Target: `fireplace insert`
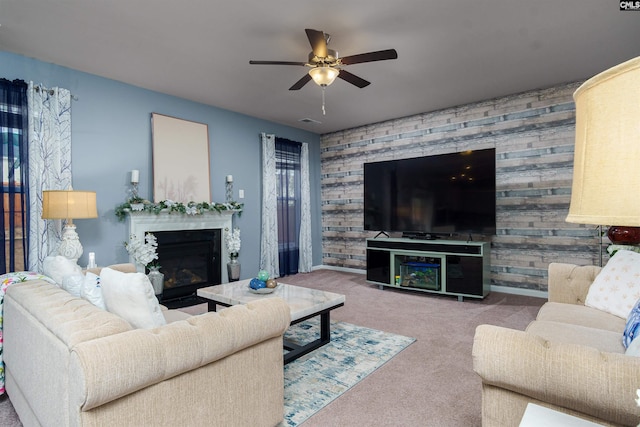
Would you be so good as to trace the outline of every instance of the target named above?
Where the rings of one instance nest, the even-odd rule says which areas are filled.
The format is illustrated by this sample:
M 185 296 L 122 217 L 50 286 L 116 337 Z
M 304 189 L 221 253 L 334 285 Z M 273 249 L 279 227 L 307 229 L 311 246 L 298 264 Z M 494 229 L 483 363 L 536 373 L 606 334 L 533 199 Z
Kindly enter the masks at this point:
M 158 242 L 158 261 L 161 266 L 160 270 L 165 276 L 164 289 L 161 303 L 173 306 L 180 300 L 197 299 L 196 294 L 197 289 L 221 283 L 221 248 L 222 238 L 220 229 L 203 229 L 197 230 L 160 231 L 153 232 Z

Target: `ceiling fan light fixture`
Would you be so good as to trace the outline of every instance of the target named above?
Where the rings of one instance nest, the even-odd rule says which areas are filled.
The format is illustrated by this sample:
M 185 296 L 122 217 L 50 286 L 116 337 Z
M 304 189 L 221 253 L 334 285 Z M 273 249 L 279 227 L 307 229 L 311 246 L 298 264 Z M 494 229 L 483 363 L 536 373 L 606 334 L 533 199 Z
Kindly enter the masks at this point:
M 313 68 L 309 70 L 309 74 L 315 83 L 320 86 L 328 86 L 332 84 L 335 80 L 339 74 L 339 70 L 335 68 L 326 65 L 324 66 L 318 66 Z

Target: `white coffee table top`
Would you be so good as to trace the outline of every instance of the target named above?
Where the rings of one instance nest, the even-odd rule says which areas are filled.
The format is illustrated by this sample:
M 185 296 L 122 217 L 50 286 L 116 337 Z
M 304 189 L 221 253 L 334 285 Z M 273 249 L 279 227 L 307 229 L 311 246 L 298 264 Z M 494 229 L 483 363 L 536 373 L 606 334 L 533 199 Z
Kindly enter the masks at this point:
M 318 313 L 323 310 L 334 307 L 345 302 L 345 295 L 280 283 L 278 287 L 274 292 L 267 294 L 257 294 L 250 291 L 249 285 L 250 279 L 197 289 L 197 296 L 227 305 L 245 304 L 249 302 L 272 297 L 279 297 L 284 299 L 288 303 L 291 313 L 291 321 L 294 322 L 299 319 Z
M 542 426 L 549 427 L 601 427 L 603 425 L 579 418 L 541 406 L 532 403 L 528 403 L 519 427 L 538 427 Z

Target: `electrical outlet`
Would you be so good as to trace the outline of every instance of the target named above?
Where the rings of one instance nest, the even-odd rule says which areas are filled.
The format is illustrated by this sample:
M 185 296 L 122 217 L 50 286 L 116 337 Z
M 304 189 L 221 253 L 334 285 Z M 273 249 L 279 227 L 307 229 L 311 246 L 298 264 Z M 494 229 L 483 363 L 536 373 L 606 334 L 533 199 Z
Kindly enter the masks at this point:
M 239 195 L 239 199 L 243 199 L 245 196 L 244 189 L 240 189 L 238 193 Z

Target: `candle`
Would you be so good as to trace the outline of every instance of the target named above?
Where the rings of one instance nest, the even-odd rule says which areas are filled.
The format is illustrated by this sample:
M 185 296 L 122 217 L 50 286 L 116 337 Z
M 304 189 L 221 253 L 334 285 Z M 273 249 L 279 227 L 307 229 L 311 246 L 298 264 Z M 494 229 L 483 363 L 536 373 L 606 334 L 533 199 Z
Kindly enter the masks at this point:
M 232 183 L 233 181 L 233 176 L 231 175 L 227 175 L 226 178 L 226 182 L 228 183 Z
M 87 268 L 95 268 L 97 267 L 95 259 L 95 254 L 94 252 L 90 252 L 89 255 L 89 260 Z
M 131 183 L 138 183 L 139 181 L 139 170 L 132 170 L 131 173 Z

